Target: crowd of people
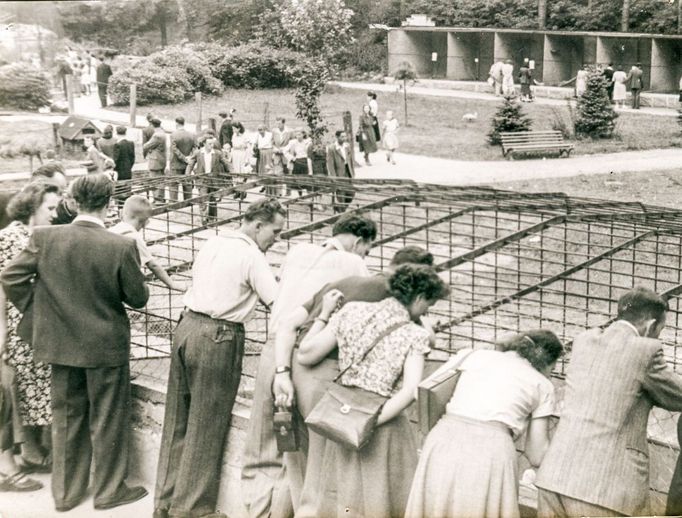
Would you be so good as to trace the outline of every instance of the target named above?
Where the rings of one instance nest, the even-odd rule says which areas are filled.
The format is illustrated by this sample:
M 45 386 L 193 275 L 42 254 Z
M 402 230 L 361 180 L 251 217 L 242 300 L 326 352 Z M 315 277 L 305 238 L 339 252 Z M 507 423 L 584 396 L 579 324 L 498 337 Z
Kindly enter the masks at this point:
M 0 232 L 1 379 L 3 400 L 0 422 L 0 491 L 33 491 L 42 486 L 30 473 L 52 471 L 52 493 L 57 511 L 68 511 L 82 503 L 91 484 L 96 510 L 131 504 L 147 495 L 147 488 L 127 485 L 130 423 L 130 325 L 125 307 L 142 308 L 150 295 L 142 269 L 145 265 L 172 289 L 182 291 L 184 310 L 173 332 L 165 411 L 154 496 L 154 517 L 224 517 L 217 507 L 222 461 L 242 370 L 247 324 L 259 301 L 270 309 L 269 335 L 261 355 L 242 463 L 242 498 L 250 516 L 312 517 L 317 516 L 519 516 L 516 440 L 537 472 L 538 516 L 612 516 L 648 514 L 649 468 L 646 424 L 653 407 L 682 411 L 682 378 L 667 365 L 659 336 L 666 323 L 667 302 L 651 290 L 637 287 L 621 297 L 613 324 L 574 337 L 560 421 L 550 440 L 550 421 L 557 412 L 551 374 L 565 347 L 552 331 L 528 329 L 490 348 L 461 351 L 431 378 L 457 365 L 462 374 L 444 412 L 421 447 L 406 413 L 425 374 L 425 357 L 436 342 L 426 314 L 434 303 L 449 296 L 449 286 L 438 276 L 430 251 L 413 245 L 397 250 L 387 270 L 371 276 L 364 260 L 377 237 L 377 224 L 364 213 L 340 215 L 325 243 L 293 245 L 276 275 L 264 256 L 284 229 L 287 213 L 281 204 L 265 194 L 249 204 L 238 229 L 224 230 L 205 241 L 194 259 L 189 286 L 178 285 L 155 262 L 139 233 L 152 212 L 153 200 L 136 194 L 125 199 L 121 222 L 107 229 L 105 223 L 114 192 L 114 181 L 103 172 L 77 178 L 68 188 L 70 218 L 63 219 L 63 173 L 53 169 L 38 176 L 12 199 L 9 209 L 13 222 Z M 305 422 L 334 382 L 384 398 L 369 442 L 357 450 L 349 448 L 312 430 Z M 288 415 L 298 448 L 280 447 L 274 415 Z M 682 511 L 682 466 L 679 462 L 669 493 L 669 513 Z M 197 159 L 205 167 L 224 158 Z
M 62 83 L 66 95 L 66 76 L 72 75 L 73 96 L 88 95 L 97 91 L 102 107 L 106 107 L 108 103 L 108 82 L 113 73 L 110 64 L 111 59 L 106 53 L 91 51 L 81 51 L 67 46 L 65 53 L 58 55 L 56 60 L 59 64 L 57 68 L 58 83 Z

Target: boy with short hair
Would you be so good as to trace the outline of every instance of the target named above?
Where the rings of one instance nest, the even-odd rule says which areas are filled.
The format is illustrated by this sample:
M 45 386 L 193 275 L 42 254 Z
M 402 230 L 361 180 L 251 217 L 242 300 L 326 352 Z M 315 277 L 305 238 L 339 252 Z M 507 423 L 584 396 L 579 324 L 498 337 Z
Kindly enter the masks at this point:
M 141 265 L 145 265 L 151 270 L 155 277 L 165 284 L 170 289 L 183 292 L 186 290 L 185 286 L 172 280 L 168 274 L 158 263 L 153 257 L 146 244 L 140 232 L 146 225 L 152 213 L 153 208 L 150 202 L 145 198 L 139 195 L 133 195 L 126 200 L 123 206 L 121 221 L 109 229 L 110 231 L 120 235 L 129 237 L 135 239 L 140 259 Z

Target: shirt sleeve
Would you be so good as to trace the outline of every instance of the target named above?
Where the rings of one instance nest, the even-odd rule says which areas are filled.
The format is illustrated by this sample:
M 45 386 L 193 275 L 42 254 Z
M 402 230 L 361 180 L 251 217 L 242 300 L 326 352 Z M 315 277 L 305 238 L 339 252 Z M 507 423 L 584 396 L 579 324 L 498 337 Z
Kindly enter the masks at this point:
M 408 355 L 424 355 L 428 354 L 431 350 L 429 346 L 429 340 L 428 336 L 424 333 L 420 332 L 415 338 L 408 350 Z
M 278 285 L 273 274 L 271 269 L 264 256 L 258 252 L 254 254 L 249 266 L 248 277 L 248 282 L 263 303 L 270 306 L 276 298 L 278 290 Z
M 555 411 L 555 393 L 553 385 L 548 380 L 548 383 L 542 383 L 539 388 L 540 393 L 538 406 L 534 409 L 531 415 L 532 418 L 538 418 L 547 417 L 553 415 Z
M 138 250 L 141 265 L 146 265 L 153 260 L 153 256 L 150 251 L 143 237 L 138 233 L 135 238 Z

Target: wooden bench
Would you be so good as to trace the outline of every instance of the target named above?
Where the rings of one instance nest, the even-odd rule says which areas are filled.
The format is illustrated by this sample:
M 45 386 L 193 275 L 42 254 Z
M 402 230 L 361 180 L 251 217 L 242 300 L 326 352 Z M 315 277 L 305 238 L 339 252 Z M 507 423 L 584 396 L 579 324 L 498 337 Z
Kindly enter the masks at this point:
M 502 144 L 503 155 L 507 158 L 513 158 L 516 153 L 543 152 L 558 151 L 559 155 L 565 154 L 568 157 L 573 149 L 573 144 L 565 142 L 561 131 L 528 131 L 526 132 L 504 132 L 500 133 Z

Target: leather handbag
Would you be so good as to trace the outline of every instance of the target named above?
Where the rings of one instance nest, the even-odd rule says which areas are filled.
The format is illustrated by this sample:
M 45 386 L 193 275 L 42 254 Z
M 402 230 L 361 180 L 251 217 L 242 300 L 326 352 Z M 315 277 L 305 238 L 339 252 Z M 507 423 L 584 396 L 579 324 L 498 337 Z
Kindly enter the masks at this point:
M 305 420 L 306 425 L 313 431 L 345 447 L 355 450 L 361 450 L 370 440 L 376 427 L 378 418 L 383 406 L 388 398 L 357 387 L 346 387 L 337 382 L 352 366 L 360 364 L 379 342 L 391 333 L 410 322 L 401 322 L 391 326 L 382 332 L 357 362 L 353 362 L 349 365 L 337 376 Z
M 422 435 L 426 436 L 445 413 L 447 405 L 453 395 L 461 374 L 460 368 L 465 359 L 474 351 L 472 350 L 462 353 L 461 357 L 449 367 L 445 370 L 435 373 L 420 383 L 418 387 L 418 396 L 417 400 L 419 428 Z

